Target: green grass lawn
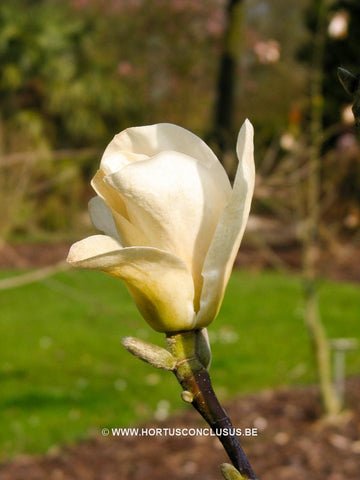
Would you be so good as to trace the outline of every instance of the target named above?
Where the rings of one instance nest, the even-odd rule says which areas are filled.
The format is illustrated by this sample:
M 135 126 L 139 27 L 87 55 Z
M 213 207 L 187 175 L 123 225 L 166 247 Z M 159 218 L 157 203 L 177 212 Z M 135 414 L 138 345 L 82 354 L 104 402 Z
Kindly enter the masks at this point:
M 141 318 L 121 281 L 98 272 L 70 271 L 61 273 L 40 283 L 36 283 L 12 290 L 0 292 L 0 336 L 1 340 L 0 383 L 0 449 L 4 458 L 20 452 L 44 452 L 56 445 L 84 438 L 106 426 L 124 426 L 138 423 L 145 419 L 176 411 L 181 407 L 180 389 L 171 373 L 155 369 L 131 356 L 121 345 L 121 338 L 128 335 L 137 336 L 164 346 L 163 335 L 153 332 Z M 266 388 L 313 382 L 314 378 L 307 336 L 302 320 L 301 283 L 298 277 L 269 272 L 258 274 L 236 271 L 232 276 L 219 317 L 209 329 L 213 354 L 211 373 L 215 389 L 221 399 L 229 398 L 237 394 Z M 360 341 L 360 298 L 358 285 L 325 282 L 320 285 L 321 310 L 329 337 L 357 337 Z M 347 359 L 347 374 L 358 374 L 360 370 L 360 355 L 352 352 Z

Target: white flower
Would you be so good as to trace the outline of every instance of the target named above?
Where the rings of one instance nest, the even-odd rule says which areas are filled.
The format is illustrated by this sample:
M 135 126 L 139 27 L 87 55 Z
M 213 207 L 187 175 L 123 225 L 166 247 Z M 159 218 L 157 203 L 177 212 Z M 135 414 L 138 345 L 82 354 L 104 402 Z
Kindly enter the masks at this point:
M 237 142 L 238 167 L 233 189 L 222 166 L 210 148 L 199 138 L 183 128 L 167 123 L 149 126 L 130 128 L 115 136 L 104 152 L 99 169 L 91 183 L 98 196 L 90 200 L 89 211 L 95 227 L 106 234 L 92 236 L 78 242 L 71 247 L 67 261 L 77 267 L 101 270 L 109 274 L 123 279 L 143 317 L 156 331 L 169 332 L 202 328 L 212 322 L 218 313 L 232 268 L 245 228 L 249 213 L 255 178 L 253 155 L 253 127 L 247 119 L 240 130 Z

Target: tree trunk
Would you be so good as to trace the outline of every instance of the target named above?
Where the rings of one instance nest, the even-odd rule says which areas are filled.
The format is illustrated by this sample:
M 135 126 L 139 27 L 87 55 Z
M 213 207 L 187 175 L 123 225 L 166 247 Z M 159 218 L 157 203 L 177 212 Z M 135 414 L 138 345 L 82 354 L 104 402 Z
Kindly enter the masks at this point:
M 237 78 L 237 67 L 242 48 L 242 39 L 243 31 L 242 27 L 243 19 L 244 0 L 229 0 L 227 7 L 226 21 L 226 28 L 224 33 L 223 50 L 220 60 L 218 79 L 214 113 L 213 130 L 210 138 L 210 142 L 218 155 L 223 164 L 225 154 L 230 148 L 233 149 L 232 140 L 235 97 L 235 90 Z

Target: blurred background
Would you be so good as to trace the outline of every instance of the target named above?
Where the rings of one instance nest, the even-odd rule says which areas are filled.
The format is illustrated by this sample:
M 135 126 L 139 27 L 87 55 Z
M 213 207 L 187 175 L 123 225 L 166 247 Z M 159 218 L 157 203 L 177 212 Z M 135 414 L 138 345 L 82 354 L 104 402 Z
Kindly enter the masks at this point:
M 196 133 L 212 146 L 232 178 L 236 167 L 234 149 L 239 128 L 246 117 L 254 124 L 257 177 L 251 217 L 219 318 L 209 329 L 214 358 L 211 369 L 215 390 L 238 417 L 237 395 L 287 388 L 282 398 L 272 397 L 275 407 L 265 415 L 262 394 L 251 401 L 255 413 L 244 427 L 257 425 L 263 433 L 256 450 L 257 439 L 249 440 L 255 459 L 252 466 L 265 478 L 298 479 L 356 480 L 360 466 L 359 402 L 360 266 L 360 146 L 351 109 L 353 100 L 336 78 L 339 65 L 359 75 L 360 7 L 356 0 L 328 0 L 300 1 L 272 0 L 18 0 L 0 3 L 0 385 L 0 458 L 4 462 L 0 469 L 0 479 L 45 478 L 98 478 L 95 465 L 88 472 L 84 466 L 93 455 L 89 446 L 82 465 L 69 470 L 61 447 L 90 439 L 99 455 L 109 444 L 100 438 L 101 428 L 165 422 L 181 408 L 175 379 L 130 357 L 121 347 L 121 338 L 131 334 L 161 345 L 164 339 L 150 330 L 141 318 L 122 283 L 97 272 L 68 270 L 64 261 L 71 243 L 93 233 L 86 206 L 93 193 L 89 183 L 112 136 L 127 127 L 163 122 L 176 123 Z M 331 410 L 327 386 L 342 408 L 352 412 L 335 430 L 323 432 L 322 443 L 330 451 L 317 451 L 317 460 L 309 460 L 313 439 L 306 437 L 313 422 Z M 199 457 L 194 458 L 184 470 L 182 460 L 165 470 L 121 470 L 120 478 L 162 478 L 199 478 Z M 300 438 L 291 432 L 295 417 L 285 426 L 269 421 L 275 411 L 285 412 L 290 401 L 302 412 L 305 438 L 300 457 L 289 446 Z M 272 466 L 266 463 L 260 451 L 268 441 L 285 452 Z M 135 459 L 117 458 L 115 451 L 108 453 L 118 470 Z M 341 451 L 344 461 L 324 467 L 324 455 L 335 459 Z M 319 379 L 320 389 L 302 393 Z M 218 472 L 209 471 L 202 478 L 219 478 Z M 47 455 L 39 463 L 30 454 Z M 206 447 L 192 442 L 193 451 Z M 186 448 L 182 438 L 175 448 Z M 130 443 L 123 451 L 134 450 Z

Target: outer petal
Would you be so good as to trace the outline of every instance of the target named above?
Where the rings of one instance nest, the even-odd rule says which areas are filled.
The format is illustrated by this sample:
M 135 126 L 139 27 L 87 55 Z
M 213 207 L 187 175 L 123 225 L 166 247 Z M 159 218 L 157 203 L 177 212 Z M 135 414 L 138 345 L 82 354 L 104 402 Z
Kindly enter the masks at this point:
M 86 238 L 75 243 L 71 246 L 67 259 L 67 262 L 75 266 L 78 266 L 84 268 L 92 268 L 101 270 L 100 266 L 103 264 L 98 259 L 98 266 L 88 266 L 89 262 L 93 262 L 99 255 L 121 249 L 121 245 L 118 241 L 111 237 L 106 235 L 95 235 Z
M 135 245 L 149 245 L 149 241 L 146 234 L 141 230 L 133 225 L 129 220 L 125 201 L 120 192 L 119 192 L 104 181 L 105 174 L 102 170 L 98 170 L 91 182 L 92 186 L 98 195 L 106 204 L 109 208 L 115 222 L 116 228 L 121 241 L 122 245 L 126 246 Z M 92 218 L 95 227 L 104 230 L 95 223 L 100 221 L 95 218 Z
M 173 253 L 183 259 L 194 277 L 197 308 L 199 304 L 199 298 L 202 285 L 201 273 L 204 260 L 221 213 L 231 194 L 231 188 L 223 189 L 218 187 L 218 179 L 215 172 L 189 156 L 173 151 L 161 153 L 147 160 L 129 164 L 118 172 L 106 177 L 106 181 L 120 192 L 125 201 L 129 220 L 139 230 L 146 232 L 150 245 Z
M 119 170 L 131 162 L 144 160 L 148 158 L 148 156 L 143 154 L 136 154 L 132 152 L 124 151 L 119 151 L 113 140 L 107 148 L 104 153 L 101 162 L 101 168 L 106 175 L 113 173 Z
M 103 199 L 98 196 L 91 198 L 88 205 L 90 217 L 92 222 L 97 229 L 112 237 L 121 242 L 115 223 L 112 213 L 103 200 Z
M 100 169 L 96 173 L 91 182 L 91 185 L 95 191 L 105 202 L 111 210 L 117 212 L 127 219 L 128 218 L 126 208 L 125 202 L 120 193 L 113 189 L 108 184 L 104 182 L 105 172 Z
M 216 316 L 220 308 L 226 287 L 245 229 L 250 209 L 255 180 L 255 171 L 253 153 L 253 128 L 250 122 L 246 119 L 239 133 L 237 144 L 237 152 L 239 163 L 234 184 L 232 195 L 221 216 L 205 260 L 202 274 L 204 279 L 200 302 L 200 310 L 197 316 L 196 327 L 202 327 L 208 325 Z
M 149 247 L 137 247 L 123 248 L 112 238 L 102 235 L 96 235 L 77 242 L 71 247 L 67 261 L 78 267 L 101 270 L 111 275 L 122 278 L 125 282 L 139 310 L 147 322 L 157 331 L 165 332 L 192 329 L 195 321 L 195 313 L 193 308 L 194 288 L 192 278 L 185 264 L 181 259 L 170 253 Z
M 176 125 L 167 123 L 161 123 L 153 125 L 129 128 L 115 136 L 106 149 L 102 157 L 101 166 L 107 174 L 120 170 L 122 167 L 131 162 L 142 160 L 156 155 L 164 151 L 176 151 L 195 158 L 205 166 L 215 169 L 219 188 L 229 188 L 230 184 L 226 172 L 213 152 L 206 143 L 190 131 Z

